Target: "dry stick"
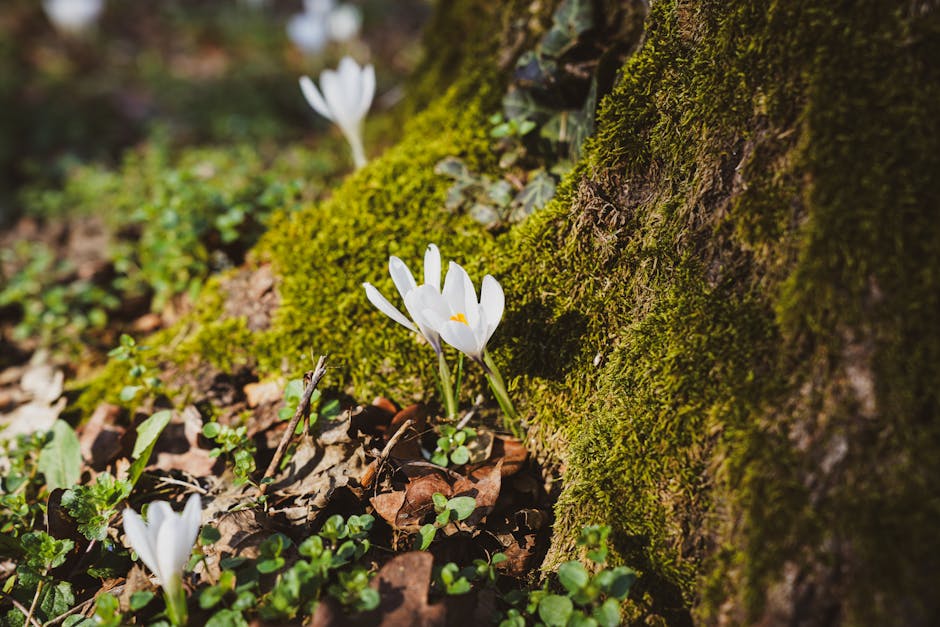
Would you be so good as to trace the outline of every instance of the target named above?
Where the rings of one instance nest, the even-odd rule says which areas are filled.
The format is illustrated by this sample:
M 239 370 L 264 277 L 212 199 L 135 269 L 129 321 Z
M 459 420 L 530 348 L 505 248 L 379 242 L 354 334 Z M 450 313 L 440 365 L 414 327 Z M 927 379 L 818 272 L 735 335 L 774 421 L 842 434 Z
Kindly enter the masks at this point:
M 65 612 L 43 624 L 42 627 L 50 627 L 64 621 L 69 616 L 78 612 L 84 613 L 97 598 L 93 597 L 84 602 L 73 607 Z
M 360 485 L 365 488 L 370 487 L 377 471 L 378 466 L 386 460 L 392 449 L 403 436 L 405 432 L 413 423 L 413 419 L 408 419 L 400 425 L 398 429 L 385 446 L 378 457 L 371 462 L 364 472 L 360 480 Z
M 203 495 L 207 495 L 210 493 L 198 485 L 168 477 L 161 477 L 158 481 L 162 484 L 169 484 L 181 486 L 189 488 Z
M 301 418 L 306 416 L 308 428 L 309 430 L 309 421 L 310 403 L 312 395 L 326 371 L 325 363 L 327 355 L 321 355 L 313 372 L 305 374 L 305 380 L 309 374 L 310 378 L 299 404 L 291 420 L 265 473 L 259 488 L 259 495 L 263 495 L 266 491 L 268 480 L 274 475 L 285 453 L 287 447 Z

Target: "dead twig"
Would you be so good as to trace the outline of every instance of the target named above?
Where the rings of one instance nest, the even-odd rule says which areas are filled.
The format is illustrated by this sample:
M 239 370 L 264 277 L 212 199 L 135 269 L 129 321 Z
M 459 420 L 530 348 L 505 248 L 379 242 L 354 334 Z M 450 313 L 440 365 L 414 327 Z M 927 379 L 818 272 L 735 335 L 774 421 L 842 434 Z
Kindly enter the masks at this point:
M 266 471 L 259 487 L 259 496 L 265 493 L 269 481 L 275 473 L 285 453 L 287 447 L 294 433 L 301 418 L 305 418 L 305 431 L 309 433 L 309 425 L 310 403 L 312 395 L 326 371 L 326 355 L 321 355 L 314 370 L 305 374 L 306 386 L 299 404 L 286 430 Z
M 92 597 L 84 602 L 77 605 L 56 617 L 44 623 L 42 627 L 50 627 L 58 624 L 65 620 L 69 616 L 76 613 L 83 613 L 88 610 L 91 605 L 96 601 L 96 597 Z
M 376 474 L 379 467 L 388 457 L 392 449 L 404 435 L 405 431 L 415 422 L 411 419 L 407 419 L 400 425 L 398 429 L 385 446 L 377 458 L 368 465 L 360 479 L 360 485 L 364 488 L 368 489 L 374 480 Z
M 207 495 L 210 493 L 198 485 L 169 477 L 160 477 L 158 481 L 162 484 L 171 485 L 171 484 L 188 488 L 203 495 Z

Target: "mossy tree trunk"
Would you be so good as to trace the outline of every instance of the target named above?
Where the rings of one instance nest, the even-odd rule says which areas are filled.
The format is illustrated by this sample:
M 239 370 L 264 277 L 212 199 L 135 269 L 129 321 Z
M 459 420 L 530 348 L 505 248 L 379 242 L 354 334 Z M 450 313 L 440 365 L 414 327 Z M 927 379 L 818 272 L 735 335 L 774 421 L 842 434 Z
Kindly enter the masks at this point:
M 517 319 L 514 364 L 535 363 L 560 346 L 557 376 L 530 373 L 520 387 L 537 392 L 529 401 L 545 443 L 561 432 L 569 445 L 553 557 L 569 553 L 575 529 L 591 519 L 612 524 L 621 558 L 645 573 L 640 586 L 650 609 L 674 623 L 931 624 L 940 616 L 940 597 L 935 593 L 940 561 L 940 213 L 940 132 L 940 13 L 937 2 L 851 3 L 657 0 L 652 3 L 643 47 L 624 66 L 617 88 L 601 106 L 599 128 L 586 158 L 554 204 L 523 227 L 518 289 L 531 299 L 521 312 L 550 312 L 541 320 Z

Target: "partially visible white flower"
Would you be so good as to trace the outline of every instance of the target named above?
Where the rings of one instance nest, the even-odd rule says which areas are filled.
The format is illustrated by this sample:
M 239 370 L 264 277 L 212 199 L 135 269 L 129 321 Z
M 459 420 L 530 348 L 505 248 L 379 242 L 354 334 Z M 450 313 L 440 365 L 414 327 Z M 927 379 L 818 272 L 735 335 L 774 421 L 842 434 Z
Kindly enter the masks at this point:
M 441 350 L 440 335 L 424 323 L 419 311 L 413 310 L 409 305 L 409 295 L 419 288 L 410 270 L 402 260 L 392 255 L 389 260 L 389 272 L 410 316 L 414 321 L 410 320 L 394 306 L 370 283 L 363 283 L 368 300 L 383 313 L 406 328 L 422 335 L 440 356 Z M 440 293 L 441 262 L 439 250 L 435 244 L 429 244 L 424 257 L 424 283 L 419 289 L 428 289 Z
M 324 49 L 328 41 L 328 32 L 325 20 L 320 16 L 305 12 L 293 15 L 287 23 L 287 32 L 290 39 L 303 53 L 310 55 L 316 55 Z
M 167 501 L 155 501 L 149 505 L 146 523 L 134 510 L 128 508 L 123 511 L 123 524 L 125 533 L 131 546 L 143 562 L 156 577 L 166 593 L 168 599 L 177 599 L 182 591 L 182 573 L 188 561 L 201 525 L 201 499 L 196 493 L 188 499 L 183 511 L 179 514 L 175 513 Z
M 335 0 L 304 0 L 304 8 L 305 12 L 311 14 L 319 16 L 324 16 L 332 10 L 335 4 Z
M 346 56 L 341 60 L 337 70 L 324 70 L 320 76 L 320 91 L 308 76 L 301 77 L 300 84 L 303 93 L 310 106 L 319 114 L 335 123 L 340 129 L 351 146 L 354 161 L 358 169 L 367 163 L 362 142 L 361 132 L 362 122 L 371 105 L 375 90 L 375 73 L 372 65 L 361 67 L 350 57 Z
M 81 34 L 91 29 L 97 22 L 104 8 L 104 0 L 43 0 L 43 7 L 49 19 L 58 30 L 72 34 Z
M 356 37 L 360 31 L 362 23 L 362 14 L 358 7 L 350 4 L 343 4 L 333 9 L 329 14 L 327 19 L 328 29 L 330 39 L 341 42 L 346 42 Z
M 503 290 L 494 277 L 487 275 L 483 278 L 479 302 L 477 301 L 475 289 L 469 276 L 463 268 L 454 262 L 450 262 L 442 292 L 422 286 L 415 289 L 406 296 L 406 305 L 418 324 L 436 331 L 443 340 L 479 363 L 483 365 L 486 346 L 502 318 L 505 302 Z

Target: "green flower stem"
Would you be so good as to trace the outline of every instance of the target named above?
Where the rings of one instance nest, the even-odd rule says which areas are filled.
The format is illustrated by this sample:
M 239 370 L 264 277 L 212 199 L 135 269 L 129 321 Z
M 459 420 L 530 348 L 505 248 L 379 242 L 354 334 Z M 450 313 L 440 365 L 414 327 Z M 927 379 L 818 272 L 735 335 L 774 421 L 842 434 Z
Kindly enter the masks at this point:
M 448 419 L 455 420 L 458 414 L 458 407 L 452 384 L 450 371 L 442 351 L 438 356 L 439 358 L 439 370 L 440 384 Z
M 521 438 L 522 436 L 519 430 L 519 416 L 514 407 L 510 399 L 503 380 L 496 366 L 489 353 L 484 353 L 484 369 L 487 380 L 505 416 L 505 426 L 512 432 L 514 436 Z
M 167 616 L 171 623 L 176 626 L 183 626 L 187 624 L 188 620 L 188 611 L 185 591 L 182 585 L 181 577 L 177 574 L 172 581 L 168 582 L 164 587 L 164 594 L 167 610 Z

